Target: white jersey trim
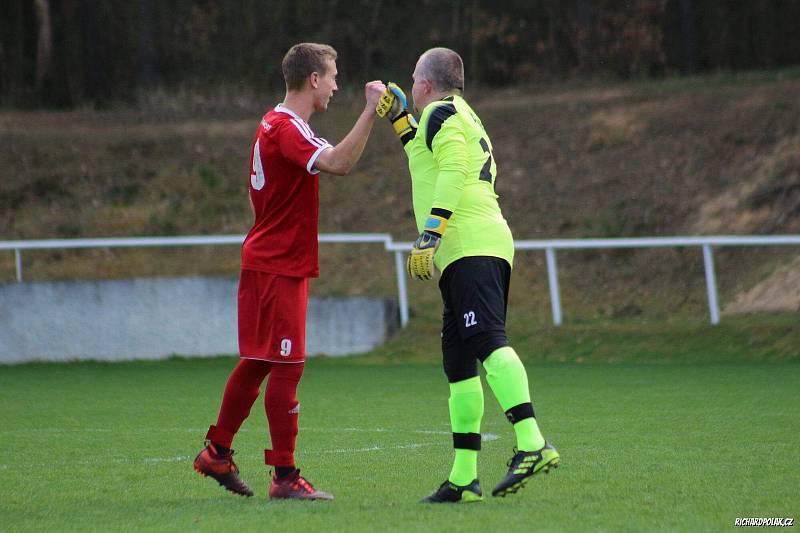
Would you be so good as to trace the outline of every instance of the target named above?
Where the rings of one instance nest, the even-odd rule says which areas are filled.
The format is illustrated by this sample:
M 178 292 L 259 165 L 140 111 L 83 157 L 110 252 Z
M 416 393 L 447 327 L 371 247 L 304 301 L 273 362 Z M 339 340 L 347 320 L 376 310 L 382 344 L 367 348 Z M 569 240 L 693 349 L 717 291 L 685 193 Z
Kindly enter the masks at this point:
M 291 116 L 290 121 L 311 145 L 317 147 L 317 149 L 308 160 L 306 167 L 307 172 L 313 175 L 321 172 L 314 168 L 314 164 L 323 151 L 328 148 L 332 148 L 332 146 L 326 139 L 317 137 L 306 122 L 290 109 L 279 103 L 274 109 L 277 112 L 281 112 Z
M 307 125 L 301 121 L 296 119 L 290 119 L 290 122 L 295 125 L 298 130 L 309 143 L 315 146 L 320 147 L 328 142 L 323 139 L 316 137 Z
M 327 143 L 319 148 L 318 148 L 308 161 L 306 168 L 309 173 L 313 175 L 318 174 L 321 170 L 314 168 L 314 164 L 323 151 L 333 146 Z
M 255 360 L 274 363 L 280 363 L 291 364 L 304 363 L 306 360 L 292 360 L 280 359 L 282 360 L 274 359 L 267 359 L 259 357 L 255 357 L 239 355 L 241 359 Z
M 290 109 L 289 108 L 284 106 L 283 103 L 279 103 L 279 104 L 275 106 L 274 111 L 279 112 L 281 112 L 289 115 L 297 119 L 302 121 L 302 118 Z

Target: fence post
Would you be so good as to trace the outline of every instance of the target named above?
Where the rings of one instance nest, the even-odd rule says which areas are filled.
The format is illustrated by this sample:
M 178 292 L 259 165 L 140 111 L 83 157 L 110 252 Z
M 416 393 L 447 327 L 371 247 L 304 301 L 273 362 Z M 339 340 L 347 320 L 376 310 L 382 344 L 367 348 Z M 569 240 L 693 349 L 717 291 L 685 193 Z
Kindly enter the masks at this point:
M 401 327 L 405 327 L 409 320 L 409 313 L 406 282 L 405 269 L 403 262 L 403 252 L 400 250 L 395 250 L 395 263 L 398 289 Z
M 551 304 L 554 325 L 559 326 L 562 324 L 562 315 L 559 290 L 555 252 L 552 247 L 546 247 L 546 255 Z
M 710 315 L 711 323 L 715 325 L 719 324 L 720 319 L 719 314 L 719 308 L 718 304 L 714 262 L 712 249 L 709 244 L 702 245 L 703 250 L 704 264 L 708 298 L 708 303 Z
M 16 280 L 19 284 L 23 281 L 22 266 L 22 258 L 20 249 L 14 249 L 15 254 L 16 276 Z

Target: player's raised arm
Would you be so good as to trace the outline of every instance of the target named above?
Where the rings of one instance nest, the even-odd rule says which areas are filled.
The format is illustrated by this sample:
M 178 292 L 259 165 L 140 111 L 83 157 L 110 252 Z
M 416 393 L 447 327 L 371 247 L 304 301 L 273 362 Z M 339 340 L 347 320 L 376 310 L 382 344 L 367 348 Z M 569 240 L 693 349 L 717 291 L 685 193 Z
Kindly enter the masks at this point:
M 319 156 L 314 165 L 316 169 L 336 175 L 343 175 L 348 174 L 362 154 L 376 117 L 376 106 L 384 90 L 383 82 L 373 81 L 365 84 L 365 108 L 348 134 L 337 145 L 323 151 Z
M 414 138 L 418 127 L 417 121 L 409 111 L 407 98 L 403 90 L 395 82 L 387 82 L 385 90 L 381 96 L 376 108 L 376 112 L 379 117 L 385 117 L 389 118 L 395 132 L 401 140 L 404 146 L 412 139 Z

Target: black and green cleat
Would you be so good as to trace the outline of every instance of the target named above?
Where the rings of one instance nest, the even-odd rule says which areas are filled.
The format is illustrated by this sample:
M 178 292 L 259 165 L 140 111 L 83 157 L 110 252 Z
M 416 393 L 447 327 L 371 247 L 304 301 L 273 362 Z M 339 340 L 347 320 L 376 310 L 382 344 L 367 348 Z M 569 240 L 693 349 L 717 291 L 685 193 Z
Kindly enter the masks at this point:
M 508 494 L 513 494 L 523 487 L 530 477 L 541 472 L 549 473 L 550 469 L 558 468 L 560 461 L 560 456 L 557 450 L 549 443 L 545 443 L 544 447 L 536 451 L 531 452 L 514 450 L 515 455 L 508 462 L 509 469 L 505 477 L 492 491 L 492 495 L 504 497 Z
M 444 482 L 437 490 L 425 498 L 421 500 L 421 503 L 469 503 L 483 501 L 483 494 L 478 479 L 476 479 L 466 486 L 459 486 L 452 483 L 449 480 Z

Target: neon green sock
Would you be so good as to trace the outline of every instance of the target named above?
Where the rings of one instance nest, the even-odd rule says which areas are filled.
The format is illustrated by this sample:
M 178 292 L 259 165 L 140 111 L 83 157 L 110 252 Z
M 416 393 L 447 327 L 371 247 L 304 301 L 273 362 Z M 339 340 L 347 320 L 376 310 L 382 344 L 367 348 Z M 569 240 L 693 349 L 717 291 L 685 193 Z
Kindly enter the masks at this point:
M 449 408 L 451 421 L 451 426 L 453 433 L 468 433 L 479 434 L 481 421 L 484 409 L 483 392 L 480 379 L 478 376 L 450 384 Z M 477 450 L 456 448 L 454 462 L 448 480 L 456 485 L 463 486 L 468 484 L 477 478 Z
M 509 345 L 495 350 L 483 363 L 486 373 L 487 381 L 504 412 L 515 406 L 531 402 L 526 370 L 515 351 Z M 534 418 L 526 418 L 514 424 L 518 449 L 524 451 L 534 451 L 544 447 L 545 441 Z

